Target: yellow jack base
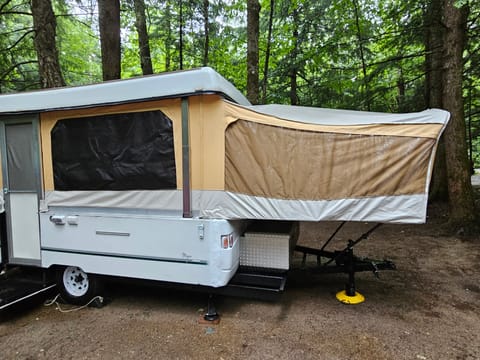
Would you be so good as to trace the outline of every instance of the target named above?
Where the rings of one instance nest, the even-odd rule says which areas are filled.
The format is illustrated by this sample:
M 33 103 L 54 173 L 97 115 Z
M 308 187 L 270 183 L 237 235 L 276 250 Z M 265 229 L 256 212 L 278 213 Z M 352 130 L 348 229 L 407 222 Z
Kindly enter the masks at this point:
M 352 305 L 359 304 L 365 301 L 365 297 L 356 291 L 354 296 L 351 296 L 347 295 L 346 291 L 344 290 L 339 292 L 336 295 L 337 300 L 338 300 L 343 303 L 346 304 Z

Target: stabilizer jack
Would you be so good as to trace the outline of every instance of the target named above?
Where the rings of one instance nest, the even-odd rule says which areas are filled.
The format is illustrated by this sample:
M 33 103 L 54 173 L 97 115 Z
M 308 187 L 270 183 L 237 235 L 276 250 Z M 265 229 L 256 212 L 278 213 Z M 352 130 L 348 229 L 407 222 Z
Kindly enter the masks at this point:
M 296 246 L 294 250 L 303 253 L 302 267 L 306 267 L 306 259 L 307 255 L 314 255 L 317 259 L 317 266 L 311 270 L 321 273 L 344 273 L 348 274 L 348 280 L 345 286 L 345 290 L 338 292 L 336 296 L 339 301 L 346 304 L 357 304 L 362 302 L 366 299 L 361 294 L 356 291 L 355 278 L 355 273 L 365 271 L 372 271 L 377 278 L 380 270 L 395 270 L 396 268 L 394 263 L 388 260 L 375 260 L 367 258 L 360 258 L 355 256 L 353 250 L 356 245 L 362 241 L 368 238 L 370 234 L 378 228 L 382 224 L 377 224 L 359 237 L 355 241 L 349 240 L 347 245 L 343 250 L 337 251 L 329 251 L 325 250 L 326 247 L 340 230 L 346 222 L 340 223 L 340 225 L 320 249 L 316 249 L 302 246 Z M 326 262 L 321 262 L 323 258 Z

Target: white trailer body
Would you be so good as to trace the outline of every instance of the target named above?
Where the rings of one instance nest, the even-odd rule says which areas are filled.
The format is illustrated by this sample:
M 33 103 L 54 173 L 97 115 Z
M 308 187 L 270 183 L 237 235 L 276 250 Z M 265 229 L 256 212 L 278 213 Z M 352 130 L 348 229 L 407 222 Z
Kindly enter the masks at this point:
M 75 265 L 89 273 L 146 279 L 216 287 L 225 286 L 239 267 L 239 238 L 241 227 L 241 222 L 211 219 L 182 218 L 181 214 L 168 215 L 137 212 L 124 212 L 95 209 L 53 208 L 48 211 L 40 214 L 41 242 L 41 266 L 47 268 L 54 265 Z M 223 247 L 223 241 L 226 237 L 227 245 Z

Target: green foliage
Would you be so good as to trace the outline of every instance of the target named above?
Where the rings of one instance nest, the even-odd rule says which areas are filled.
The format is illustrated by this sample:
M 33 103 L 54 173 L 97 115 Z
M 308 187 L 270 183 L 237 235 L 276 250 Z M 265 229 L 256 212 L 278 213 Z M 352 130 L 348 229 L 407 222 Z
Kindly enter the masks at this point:
M 14 0 L 3 4 L 2 3 L 0 12 L 0 92 L 22 91 L 30 88 L 34 88 L 38 87 L 39 81 L 38 70 L 36 62 L 36 55 L 33 44 L 33 28 L 29 5 L 28 1 Z
M 96 18 L 94 14 L 95 9 L 91 7 L 88 3 L 84 4 L 80 2 L 68 2 L 64 0 L 58 0 L 53 3 L 57 21 L 57 47 L 59 54 L 62 70 L 65 80 L 68 85 L 79 85 L 99 82 L 102 80 L 101 59 L 98 32 L 96 28 Z
M 299 104 L 335 108 L 397 112 L 422 110 L 425 106 L 425 16 L 427 3 L 419 0 L 315 0 L 275 0 L 266 99 L 267 103 L 290 103 L 292 94 L 292 74 L 295 74 L 296 95 Z M 208 19 L 204 18 L 204 0 L 145 0 L 148 30 L 153 66 L 156 73 L 180 69 L 180 45 L 183 51 L 183 69 L 203 66 L 206 41 L 204 23 L 208 20 L 208 65 L 214 68 L 244 93 L 246 86 L 246 0 L 209 0 Z M 101 81 L 101 66 L 96 0 L 53 0 L 57 20 L 57 41 L 63 73 L 68 86 Z M 10 0 L 0 5 L 0 92 L 17 91 L 38 87 L 36 56 L 33 45 L 32 20 L 29 14 L 29 2 L 25 0 Z M 480 167 L 480 25 L 480 5 L 479 1 L 463 0 L 458 4 L 470 6 L 468 44 L 465 54 L 465 93 L 466 115 L 471 131 L 472 157 L 476 167 Z M 133 0 L 122 0 L 122 78 L 141 75 Z M 267 39 L 271 0 L 260 0 L 260 85 L 266 59 Z M 180 43 L 180 26 L 184 42 Z

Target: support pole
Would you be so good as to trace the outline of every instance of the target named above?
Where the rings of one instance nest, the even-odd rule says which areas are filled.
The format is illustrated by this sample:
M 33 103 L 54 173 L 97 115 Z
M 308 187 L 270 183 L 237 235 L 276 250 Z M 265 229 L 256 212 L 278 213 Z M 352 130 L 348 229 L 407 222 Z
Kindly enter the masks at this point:
M 182 129 L 182 164 L 183 186 L 183 218 L 192 218 L 191 199 L 190 169 L 190 152 L 189 129 L 189 112 L 188 97 L 183 97 L 181 103 Z
M 353 254 L 353 249 L 349 248 L 346 255 L 347 260 L 345 265 L 346 265 L 347 270 L 348 274 L 348 281 L 346 285 L 345 290 L 347 296 L 351 297 L 355 296 L 356 292 L 355 279 L 355 260 Z
M 209 321 L 215 321 L 219 319 L 219 316 L 216 310 L 213 300 L 213 295 L 211 294 L 209 294 L 207 309 L 207 313 L 204 316 L 204 320 Z
M 345 290 L 340 292 L 336 294 L 336 298 L 341 302 L 345 304 L 358 304 L 365 301 L 365 297 L 356 291 L 355 280 L 355 273 L 356 269 L 355 264 L 356 260 L 353 253 L 353 247 L 356 243 L 350 240 L 347 248 L 345 251 L 345 270 L 348 274 L 348 281 L 345 287 Z

